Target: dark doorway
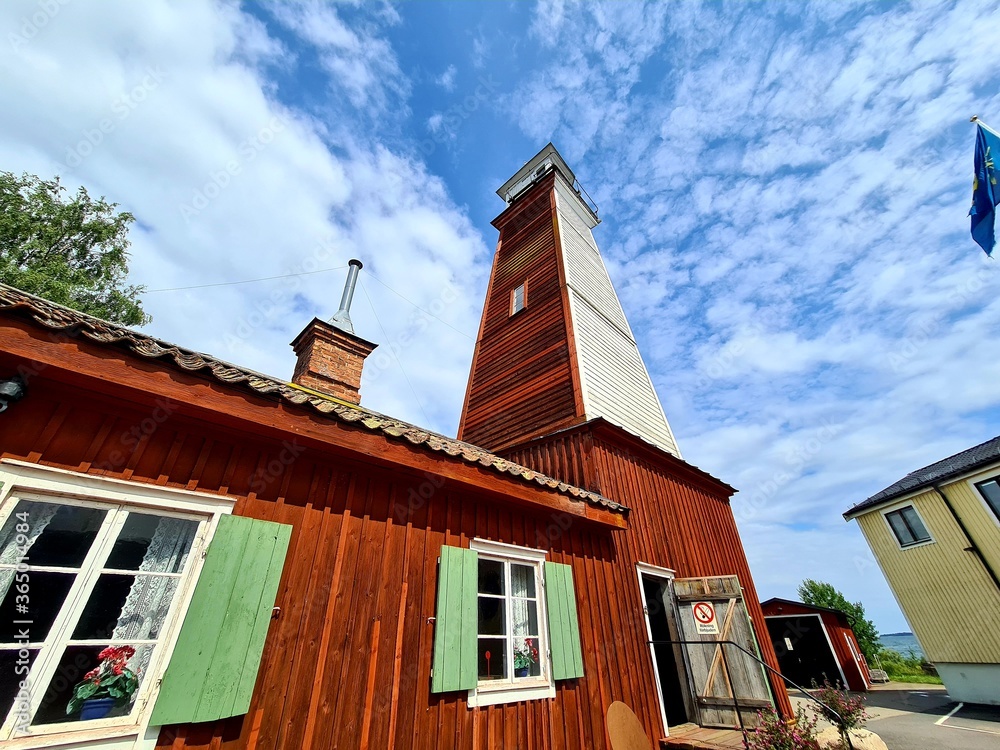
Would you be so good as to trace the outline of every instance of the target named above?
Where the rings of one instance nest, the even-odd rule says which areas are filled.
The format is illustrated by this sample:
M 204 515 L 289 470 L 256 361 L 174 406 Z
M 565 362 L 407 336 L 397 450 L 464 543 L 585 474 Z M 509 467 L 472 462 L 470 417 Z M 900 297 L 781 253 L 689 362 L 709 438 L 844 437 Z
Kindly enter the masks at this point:
M 674 646 L 667 644 L 655 644 L 653 648 L 668 726 L 675 726 L 689 721 L 685 705 L 686 694 L 681 679 L 681 673 L 676 661 Z M 657 641 L 671 640 L 667 608 L 671 599 L 667 580 L 642 573 L 642 579 L 652 640 Z
M 838 665 L 822 627 L 819 617 L 811 615 L 787 617 L 769 617 L 765 618 L 771 640 L 777 655 L 781 671 L 787 678 L 807 688 L 811 687 L 814 681 L 819 686 L 826 680 L 834 684 L 842 681 Z

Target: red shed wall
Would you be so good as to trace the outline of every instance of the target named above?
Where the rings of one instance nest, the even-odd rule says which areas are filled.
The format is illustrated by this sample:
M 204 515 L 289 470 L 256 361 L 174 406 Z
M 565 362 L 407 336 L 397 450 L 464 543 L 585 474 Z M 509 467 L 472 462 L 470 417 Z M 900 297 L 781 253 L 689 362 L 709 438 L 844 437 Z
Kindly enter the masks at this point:
M 638 529 L 626 536 L 565 515 L 543 515 L 442 486 L 424 503 L 409 504 L 411 490 L 428 490 L 428 476 L 388 469 L 308 443 L 296 459 L 274 475 L 266 470 L 296 438 L 293 434 L 259 434 L 252 424 L 234 425 L 232 415 L 196 419 L 192 405 L 171 402 L 170 415 L 140 441 L 126 437 L 156 409 L 155 399 L 128 401 L 81 387 L 79 377 L 50 368 L 30 381 L 27 396 L 0 417 L 0 456 L 83 472 L 238 497 L 234 512 L 294 526 L 277 602 L 282 614 L 272 622 L 250 711 L 246 716 L 212 723 L 166 728 L 160 736 L 160 748 L 283 748 L 605 748 L 604 713 L 612 701 L 621 700 L 632 706 L 652 738 L 662 734 L 634 567 L 635 559 L 668 562 L 666 547 Z M 438 554 L 442 544 L 465 546 L 474 536 L 550 550 L 549 560 L 571 564 L 576 584 L 586 676 L 557 684 L 557 698 L 468 710 L 464 693 L 430 695 L 429 679 Z M 15 371 L 18 363 L 0 354 L 0 369 Z M 331 439 L 346 428 L 330 424 Z
M 851 690 L 860 691 L 868 690 L 870 683 L 870 677 L 865 666 L 857 663 L 845 639 L 849 637 L 860 655 L 860 649 L 853 631 L 845 617 L 838 616 L 836 613 L 814 608 L 802 603 L 779 601 L 781 602 L 770 602 L 763 608 L 764 616 L 781 615 L 820 615 L 838 662 Z

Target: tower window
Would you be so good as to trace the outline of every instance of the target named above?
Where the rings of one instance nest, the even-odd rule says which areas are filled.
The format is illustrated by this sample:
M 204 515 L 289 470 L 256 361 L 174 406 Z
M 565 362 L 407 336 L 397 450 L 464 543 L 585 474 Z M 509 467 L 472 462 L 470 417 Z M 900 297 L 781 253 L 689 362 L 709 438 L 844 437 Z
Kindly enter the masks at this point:
M 511 310 L 510 314 L 513 315 L 525 308 L 526 304 L 526 284 L 523 283 L 511 291 Z

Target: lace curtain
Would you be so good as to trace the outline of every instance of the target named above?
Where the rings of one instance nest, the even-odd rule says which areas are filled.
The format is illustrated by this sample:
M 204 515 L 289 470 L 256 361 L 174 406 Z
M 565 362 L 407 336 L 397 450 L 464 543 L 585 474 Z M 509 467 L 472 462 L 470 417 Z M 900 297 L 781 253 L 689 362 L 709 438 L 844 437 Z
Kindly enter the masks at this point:
M 519 649 L 524 647 L 524 639 L 532 635 L 536 628 L 536 623 L 530 622 L 529 603 L 524 597 L 534 597 L 534 572 L 532 568 L 520 565 L 513 565 L 511 572 L 511 602 L 512 623 L 513 623 L 514 648 Z
M 154 640 L 158 638 L 179 582 L 179 578 L 147 574 L 182 572 L 198 524 L 189 520 L 161 517 L 146 551 L 112 634 L 112 642 L 117 643 L 136 640 Z M 154 649 L 139 647 L 129 664 L 130 668 L 143 676 Z
M 25 535 L 27 552 L 26 557 L 30 560 L 30 549 L 47 527 L 60 508 L 58 504 L 20 500 L 0 531 L 0 565 L 16 565 L 21 551 L 17 544 L 17 524 L 26 522 L 29 528 Z M 0 602 L 5 598 L 15 577 L 15 569 L 1 569 L 0 574 Z

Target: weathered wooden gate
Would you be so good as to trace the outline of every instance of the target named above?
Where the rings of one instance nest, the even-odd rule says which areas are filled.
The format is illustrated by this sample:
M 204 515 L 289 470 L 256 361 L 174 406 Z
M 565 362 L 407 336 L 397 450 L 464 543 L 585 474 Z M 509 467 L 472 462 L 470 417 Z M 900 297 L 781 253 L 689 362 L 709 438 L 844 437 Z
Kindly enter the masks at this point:
M 759 654 L 737 576 L 674 579 L 673 584 L 680 640 L 692 642 L 683 645 L 691 684 L 700 716 L 698 720 L 702 726 L 731 727 L 742 725 L 748 727 L 757 726 L 757 711 L 763 708 L 773 708 L 773 700 L 764 668 L 754 659 L 737 648 L 718 642 L 731 640 L 752 654 Z M 700 602 L 709 606 L 697 607 Z

